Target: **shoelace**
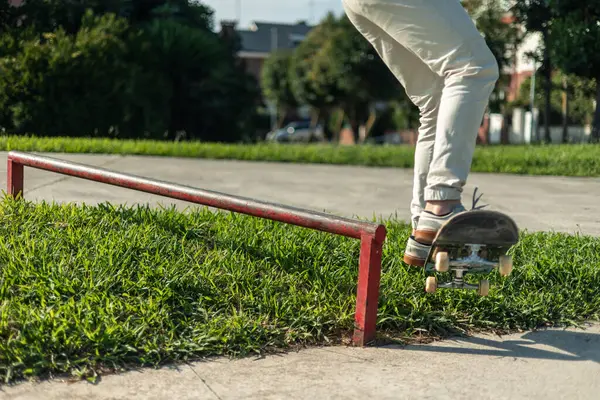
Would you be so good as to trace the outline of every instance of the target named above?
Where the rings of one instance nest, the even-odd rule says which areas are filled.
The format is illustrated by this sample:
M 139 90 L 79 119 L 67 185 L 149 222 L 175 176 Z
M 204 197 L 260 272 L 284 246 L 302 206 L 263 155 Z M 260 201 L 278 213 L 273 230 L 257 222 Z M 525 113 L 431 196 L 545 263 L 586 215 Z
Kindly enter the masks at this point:
M 478 187 L 476 187 L 473 193 L 472 208 L 471 210 L 479 210 L 484 208 L 488 206 L 487 204 L 479 206 L 477 206 L 477 204 L 483 195 L 483 193 L 481 193 L 477 198 L 476 196 L 478 189 Z

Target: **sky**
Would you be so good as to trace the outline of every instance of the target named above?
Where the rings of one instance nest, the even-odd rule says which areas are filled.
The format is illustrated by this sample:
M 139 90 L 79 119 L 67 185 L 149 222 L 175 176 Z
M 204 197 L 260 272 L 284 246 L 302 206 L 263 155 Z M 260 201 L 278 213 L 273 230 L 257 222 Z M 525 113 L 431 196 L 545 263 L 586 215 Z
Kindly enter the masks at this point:
M 219 30 L 219 21 L 225 19 L 238 19 L 237 3 L 240 3 L 241 17 L 241 23 L 238 24 L 239 28 L 247 28 L 252 21 L 259 21 L 289 23 L 294 23 L 300 20 L 304 20 L 311 24 L 316 24 L 330 11 L 334 12 L 337 16 L 343 12 L 342 4 L 342 0 L 200 0 L 200 2 L 212 8 L 214 12 L 215 29 Z

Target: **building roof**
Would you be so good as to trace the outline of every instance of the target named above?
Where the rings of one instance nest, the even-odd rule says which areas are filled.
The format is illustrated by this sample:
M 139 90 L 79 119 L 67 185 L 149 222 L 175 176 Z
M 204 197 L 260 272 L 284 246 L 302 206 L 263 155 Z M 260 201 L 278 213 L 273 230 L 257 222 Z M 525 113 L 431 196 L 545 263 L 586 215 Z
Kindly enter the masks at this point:
M 313 27 L 301 22 L 294 24 L 287 24 L 263 22 L 254 22 L 250 29 L 237 31 L 241 39 L 242 52 L 247 52 L 268 53 L 273 50 L 286 49 L 293 49 L 303 40 Z

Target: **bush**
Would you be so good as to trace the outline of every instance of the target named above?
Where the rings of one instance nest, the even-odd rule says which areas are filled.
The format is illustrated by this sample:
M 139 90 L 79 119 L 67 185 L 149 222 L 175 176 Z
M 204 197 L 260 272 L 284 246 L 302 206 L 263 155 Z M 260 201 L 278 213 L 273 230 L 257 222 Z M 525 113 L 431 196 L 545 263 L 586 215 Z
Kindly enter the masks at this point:
M 209 29 L 204 20 L 192 14 L 189 21 L 177 15 L 169 15 L 166 9 L 152 19 L 133 25 L 126 19 L 110 13 L 96 15 L 87 10 L 73 35 L 62 26 L 50 32 L 38 32 L 33 24 L 20 31 L 16 26 L 0 36 L 0 67 L 4 71 L 0 78 L 0 125 L 7 134 L 34 133 L 41 136 L 69 136 L 167 139 L 195 139 L 205 141 L 236 141 L 256 125 L 254 101 L 257 95 L 257 84 L 245 73 L 235 57 L 236 51 L 232 44 Z
M 110 136 L 127 100 L 123 95 L 127 90 L 131 78 L 130 67 L 124 61 L 127 50 L 125 39 L 128 27 L 126 21 L 111 15 L 96 17 L 89 13 L 84 17 L 81 30 L 74 36 L 70 36 L 61 28 L 40 38 L 21 40 L 18 52 L 13 56 L 1 59 L 4 74 L 0 76 L 0 89 L 4 94 L 0 108 L 8 110 L 3 125 L 8 129 L 18 133 L 34 131 L 46 136 L 68 135 L 73 136 Z
M 230 141 L 239 139 L 243 130 L 251 120 L 253 111 L 252 102 L 256 93 L 252 88 L 253 84 L 235 64 L 235 60 L 229 49 L 217 35 L 212 32 L 193 28 L 172 20 L 155 20 L 145 28 L 138 42 L 140 54 L 136 57 L 143 66 L 142 73 L 149 71 L 142 80 L 141 90 L 152 90 L 156 85 L 163 90 L 136 96 L 136 100 L 143 101 L 149 107 L 154 107 L 163 117 L 168 139 L 177 139 L 181 135 L 187 139 Z M 155 137 L 161 133 L 149 127 Z M 144 115 L 151 118 L 154 112 Z

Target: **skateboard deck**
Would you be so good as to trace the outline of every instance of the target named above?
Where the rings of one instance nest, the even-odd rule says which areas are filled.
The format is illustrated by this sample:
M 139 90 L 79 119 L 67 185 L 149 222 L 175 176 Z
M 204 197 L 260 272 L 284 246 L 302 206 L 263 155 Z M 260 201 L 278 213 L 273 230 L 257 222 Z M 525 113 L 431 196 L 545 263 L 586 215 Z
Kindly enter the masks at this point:
M 489 293 L 489 281 L 482 279 L 477 286 L 463 281 L 466 274 L 487 274 L 498 268 L 501 276 L 508 276 L 512 271 L 512 257 L 507 254 L 508 250 L 518 242 L 519 234 L 517 224 L 508 216 L 499 212 L 487 210 L 472 210 L 457 214 L 446 222 L 439 230 L 433 242 L 428 256 L 425 262 L 425 269 L 427 273 L 440 273 L 451 272 L 452 280 L 448 282 L 439 283 L 435 275 L 427 277 L 426 284 L 426 292 L 433 293 L 439 288 L 477 290 L 480 295 L 485 296 Z

